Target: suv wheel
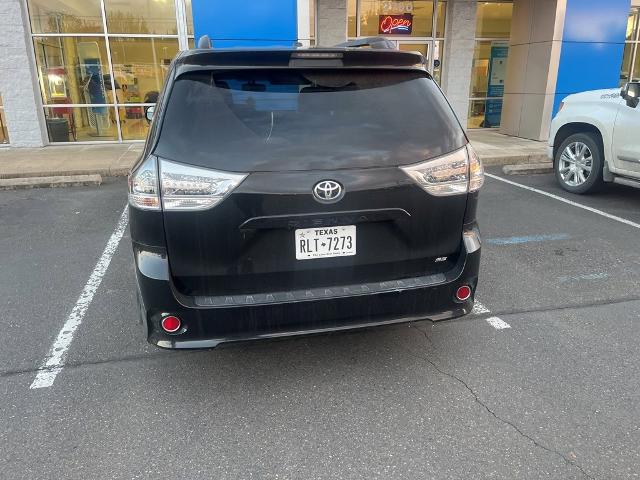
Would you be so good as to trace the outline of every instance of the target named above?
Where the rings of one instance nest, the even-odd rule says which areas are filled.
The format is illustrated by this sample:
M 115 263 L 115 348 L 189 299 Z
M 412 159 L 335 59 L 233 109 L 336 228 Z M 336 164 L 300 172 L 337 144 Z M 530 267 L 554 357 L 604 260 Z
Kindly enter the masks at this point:
M 555 175 L 562 188 L 571 193 L 582 194 L 595 191 L 603 185 L 603 154 L 598 139 L 594 133 L 578 133 L 570 136 L 562 143 L 556 154 L 554 164 Z

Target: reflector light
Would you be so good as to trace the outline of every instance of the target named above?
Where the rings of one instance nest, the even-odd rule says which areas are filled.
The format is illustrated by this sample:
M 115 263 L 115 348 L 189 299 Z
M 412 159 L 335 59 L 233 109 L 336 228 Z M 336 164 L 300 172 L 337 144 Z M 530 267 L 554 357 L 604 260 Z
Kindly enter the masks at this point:
M 162 328 L 168 333 L 174 333 L 180 329 L 181 323 L 180 319 L 175 316 L 170 315 L 163 318 L 161 322 Z
M 465 285 L 460 287 L 459 287 L 456 292 L 456 298 L 460 301 L 465 301 L 470 298 L 472 291 L 470 287 Z

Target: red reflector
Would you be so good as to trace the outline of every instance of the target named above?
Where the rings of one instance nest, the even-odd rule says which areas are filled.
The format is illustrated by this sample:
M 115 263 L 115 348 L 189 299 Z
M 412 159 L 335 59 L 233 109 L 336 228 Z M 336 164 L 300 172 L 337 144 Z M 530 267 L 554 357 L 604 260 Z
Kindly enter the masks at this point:
M 470 287 L 465 285 L 460 287 L 459 287 L 456 292 L 456 298 L 461 301 L 464 301 L 470 298 L 472 292 Z
M 181 322 L 178 317 L 172 316 L 167 316 L 162 319 L 161 325 L 164 330 L 169 333 L 173 333 L 179 330 L 181 326 Z

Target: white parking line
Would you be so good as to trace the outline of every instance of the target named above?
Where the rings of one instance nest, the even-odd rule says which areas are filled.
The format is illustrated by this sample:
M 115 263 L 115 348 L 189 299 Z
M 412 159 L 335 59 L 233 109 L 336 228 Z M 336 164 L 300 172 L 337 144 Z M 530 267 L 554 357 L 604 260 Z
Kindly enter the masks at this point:
M 43 363 L 30 387 L 32 389 L 51 387 L 57 376 L 64 367 L 64 361 L 75 332 L 80 325 L 87 310 L 108 268 L 114 254 L 126 229 L 128 221 L 128 208 L 125 206 L 114 231 L 109 239 L 101 256 L 94 268 L 77 301 L 51 348 L 48 355 Z
M 511 328 L 511 326 L 498 317 L 491 317 L 486 319 L 487 322 L 493 327 L 498 330 L 504 329 Z
M 494 328 L 499 330 L 507 328 L 511 328 L 511 326 L 498 317 L 490 317 L 485 320 Z M 491 312 L 485 305 L 478 301 L 475 301 L 474 307 L 471 313 L 477 315 L 483 314 L 487 314 Z
M 480 302 L 479 301 L 475 301 L 474 308 L 473 306 L 472 314 L 477 314 L 475 315 L 490 313 L 490 310 Z
M 640 229 L 640 224 L 608 213 L 567 199 L 557 195 L 553 194 L 506 179 L 489 173 L 484 173 L 487 177 L 539 194 L 588 211 L 630 226 L 635 228 Z

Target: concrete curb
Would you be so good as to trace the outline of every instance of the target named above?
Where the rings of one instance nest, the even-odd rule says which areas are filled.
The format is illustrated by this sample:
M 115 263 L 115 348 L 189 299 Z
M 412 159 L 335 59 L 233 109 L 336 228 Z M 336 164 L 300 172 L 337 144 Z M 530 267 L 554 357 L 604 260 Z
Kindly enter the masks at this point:
M 511 175 L 521 175 L 534 174 L 553 173 L 553 164 L 548 161 L 541 163 L 524 164 L 514 165 L 507 165 L 503 166 L 502 170 L 504 174 Z
M 16 178 L 0 179 L 0 190 L 26 189 L 33 188 L 39 188 L 62 187 L 88 185 L 99 185 L 103 182 L 100 174 L 91 174 L 89 175 L 75 175 L 26 177 Z
M 104 177 L 118 177 L 127 176 L 130 169 L 129 167 L 113 167 L 111 168 L 103 168 L 68 170 L 42 170 L 26 172 L 24 171 L 6 171 L 0 173 L 0 179 L 36 178 L 49 177 L 60 177 L 77 176 L 96 175 Z
M 548 162 L 548 157 L 544 154 L 509 154 L 499 155 L 478 153 L 482 161 L 485 166 L 498 166 L 513 165 L 534 164 L 538 164 Z

